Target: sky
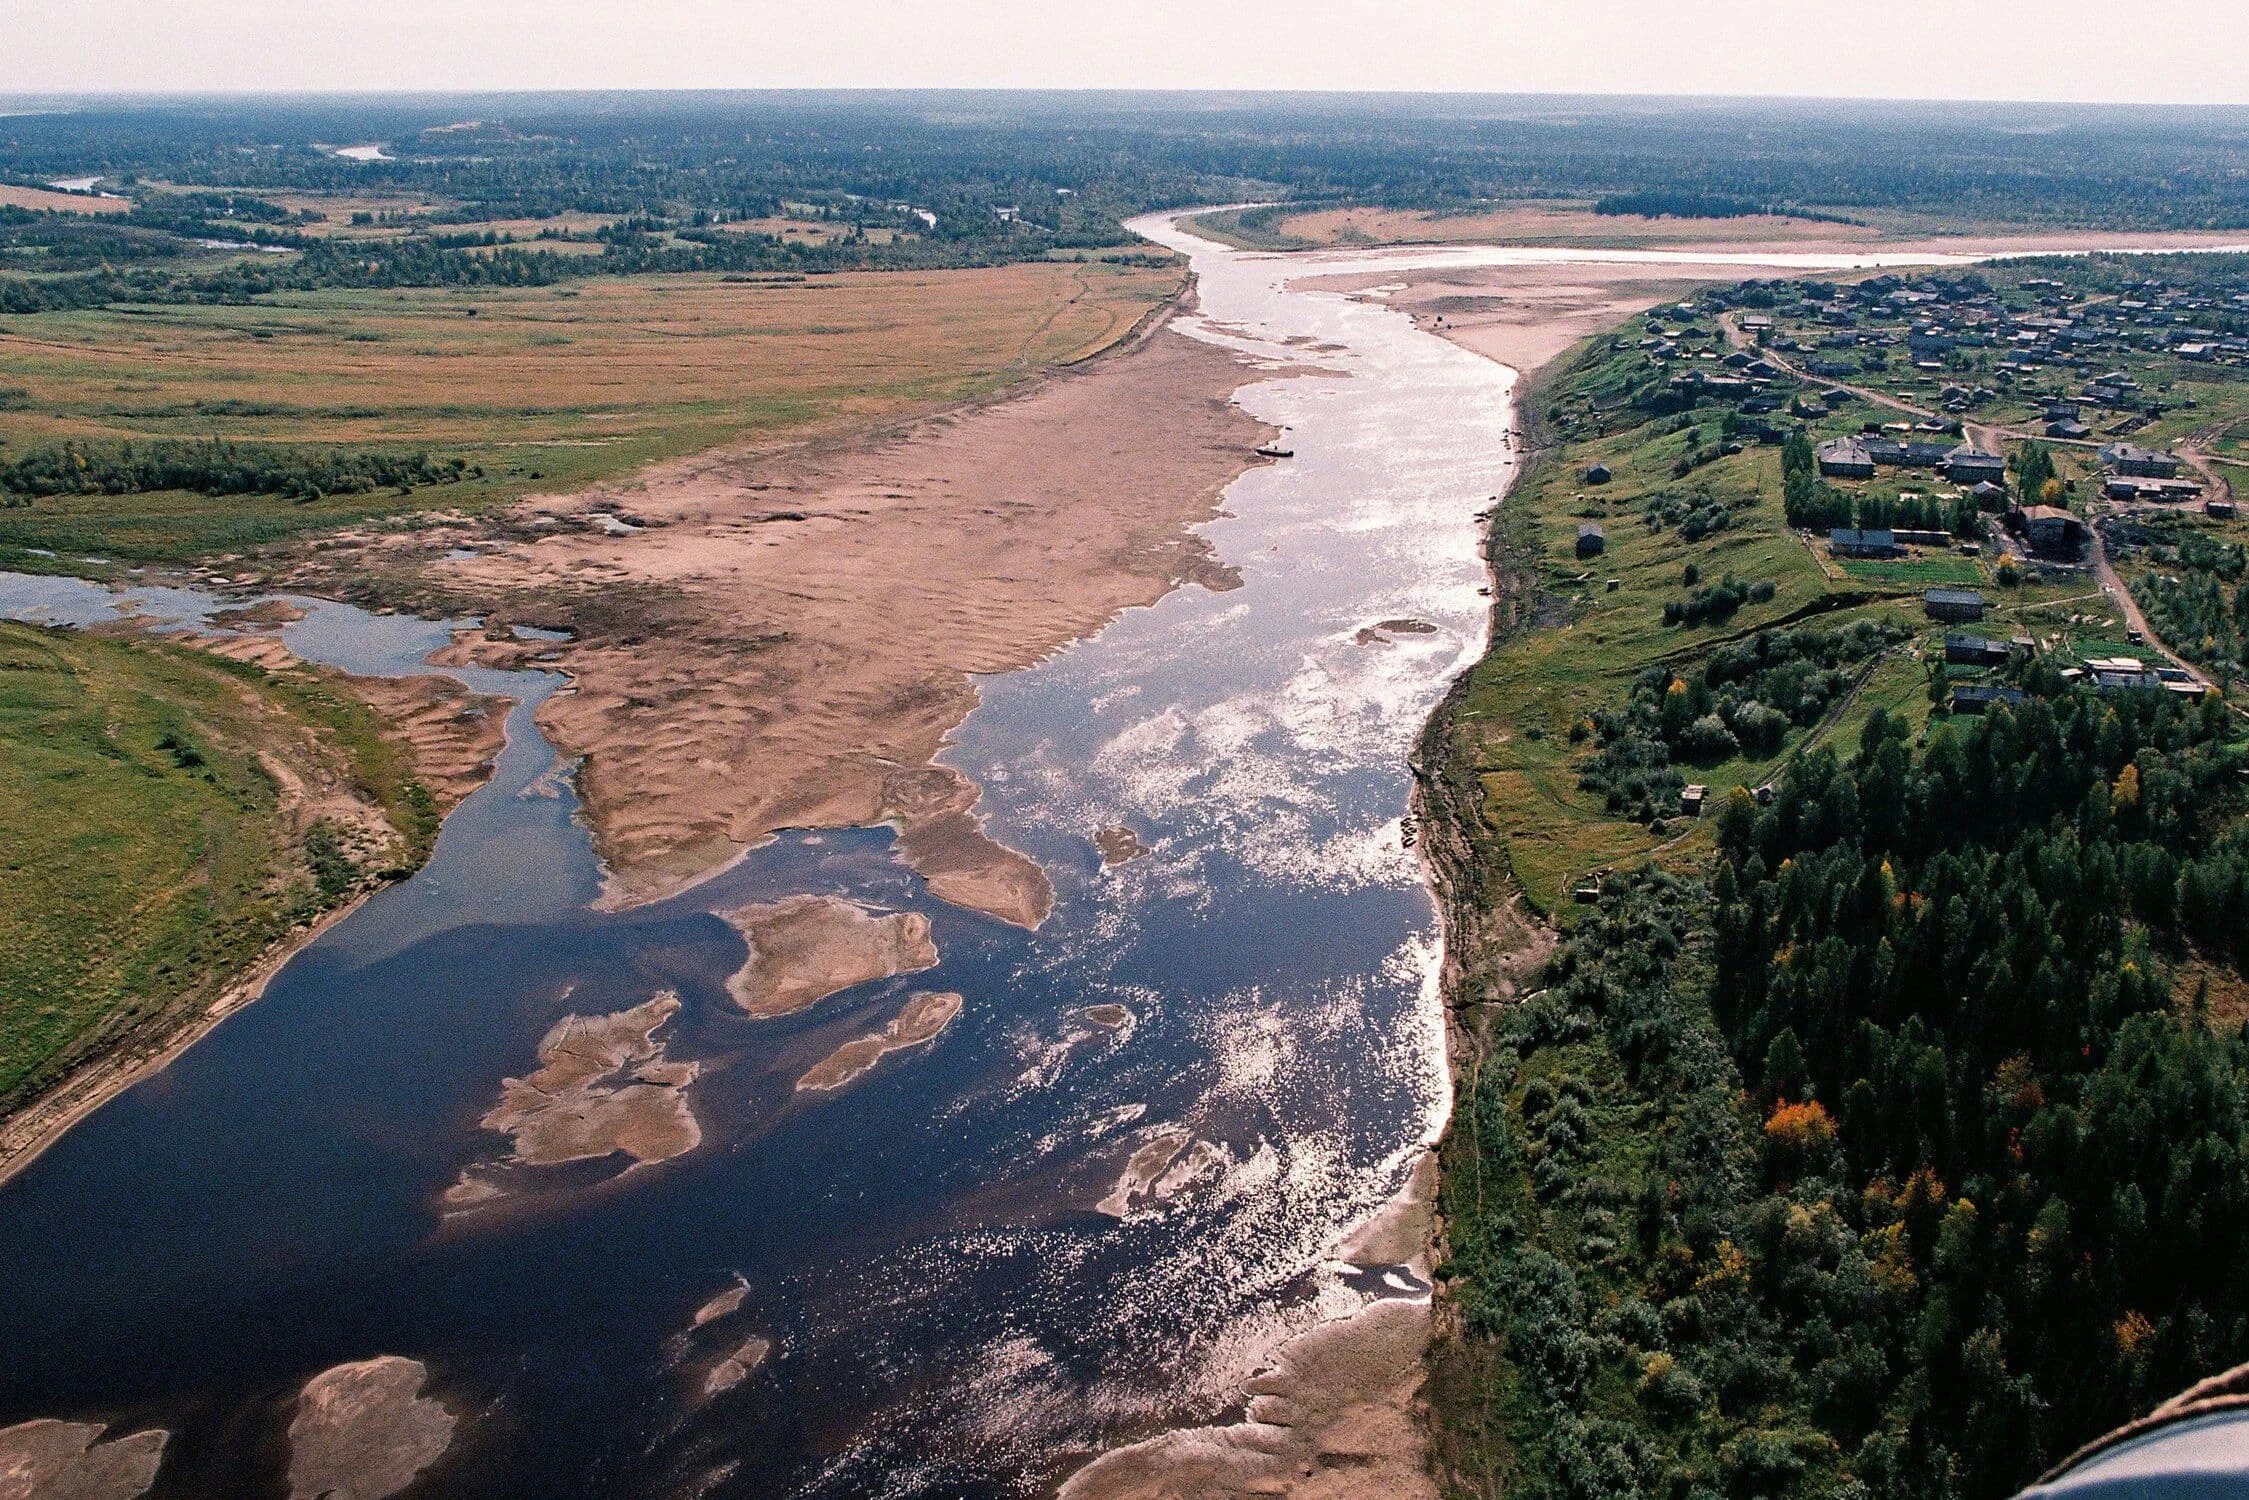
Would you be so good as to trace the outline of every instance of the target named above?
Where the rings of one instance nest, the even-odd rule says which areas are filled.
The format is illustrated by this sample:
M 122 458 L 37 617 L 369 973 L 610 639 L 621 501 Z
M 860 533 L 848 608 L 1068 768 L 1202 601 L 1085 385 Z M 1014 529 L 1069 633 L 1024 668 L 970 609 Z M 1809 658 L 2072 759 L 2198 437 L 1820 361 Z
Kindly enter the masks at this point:
M 0 0 L 0 91 L 813 87 L 1091 87 L 1723 94 L 2249 104 L 2249 0 Z

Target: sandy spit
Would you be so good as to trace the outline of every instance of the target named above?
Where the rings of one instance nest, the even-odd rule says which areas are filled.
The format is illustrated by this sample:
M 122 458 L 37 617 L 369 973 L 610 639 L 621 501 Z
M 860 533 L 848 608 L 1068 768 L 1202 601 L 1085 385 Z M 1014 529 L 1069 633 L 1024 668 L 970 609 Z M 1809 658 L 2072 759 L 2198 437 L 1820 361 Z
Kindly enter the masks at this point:
M 40 1419 L 0 1429 L 0 1500 L 132 1500 L 152 1488 L 169 1434 L 153 1428 L 103 1441 L 104 1424 Z
M 942 1033 L 962 1009 L 963 997 L 955 992 L 924 992 L 913 995 L 899 1013 L 881 1031 L 847 1041 L 798 1079 L 798 1091 L 830 1091 L 843 1087 L 868 1072 L 893 1053 L 926 1044 Z
M 1038 380 L 1003 400 L 963 408 L 855 443 L 710 454 L 660 465 L 615 488 L 526 504 L 472 560 L 432 561 L 401 539 L 373 538 L 305 560 L 301 581 L 316 590 L 361 567 L 441 589 L 493 616 L 537 618 L 572 627 L 576 639 L 535 648 L 577 686 L 541 706 L 540 723 L 563 753 L 584 758 L 578 785 L 608 873 L 608 905 L 643 903 L 696 883 L 783 828 L 898 825 L 903 853 L 941 898 L 1029 927 L 1043 918 L 1052 896 L 1038 867 L 982 833 L 973 785 L 930 762 L 976 701 L 973 675 L 1026 667 L 1184 581 L 1227 582 L 1190 526 L 1207 518 L 1268 431 L 1230 403 L 1245 374 L 1236 356 L 1166 330 L 1159 319 L 1117 351 Z M 643 525 L 618 535 L 584 524 L 595 508 L 623 506 Z M 462 648 L 492 661 L 521 661 L 533 649 L 479 640 Z
M 420 1362 L 395 1355 L 332 1366 L 304 1386 L 290 1429 L 289 1500 L 383 1500 L 402 1491 L 449 1448 L 457 1421 L 441 1401 L 421 1395 L 428 1371 Z
M 749 958 L 729 981 L 730 994 L 751 1016 L 763 1019 L 796 1013 L 835 993 L 857 985 L 934 967 L 939 960 L 927 916 L 909 912 L 882 914 L 838 897 L 806 895 L 740 909 L 725 916 L 749 943 Z

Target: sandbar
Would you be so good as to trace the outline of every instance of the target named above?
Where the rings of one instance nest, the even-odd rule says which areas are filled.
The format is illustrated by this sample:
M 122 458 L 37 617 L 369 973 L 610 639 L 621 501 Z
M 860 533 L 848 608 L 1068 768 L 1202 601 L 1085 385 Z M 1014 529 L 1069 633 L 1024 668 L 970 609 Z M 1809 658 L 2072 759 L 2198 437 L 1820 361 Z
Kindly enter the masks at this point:
M 538 1046 L 539 1068 L 527 1077 L 503 1080 L 500 1100 L 482 1119 L 483 1128 L 512 1135 L 516 1163 L 548 1166 L 624 1153 L 640 1164 L 668 1160 L 695 1148 L 702 1135 L 689 1103 L 688 1087 L 698 1075 L 697 1063 L 668 1061 L 656 1034 L 681 1007 L 677 995 L 665 990 L 635 1008 L 600 1016 L 567 1015 L 555 1023 Z M 491 1180 L 470 1170 L 446 1197 L 457 1205 L 493 1196 Z
M 1111 1451 L 1077 1472 L 1060 1489 L 1061 1500 L 1164 1500 L 1287 1495 L 1303 1500 L 1436 1500 L 1419 1400 L 1432 1317 L 1426 1296 L 1375 1299 L 1347 1316 L 1322 1323 L 1280 1345 L 1269 1368 L 1249 1383 L 1246 1416 L 1237 1423 L 1172 1431 Z M 1432 1158 L 1424 1158 L 1405 1190 L 1337 1251 L 1341 1258 L 1359 1265 L 1407 1262 L 1424 1281 L 1436 1174 Z
M 733 1388 L 761 1365 L 769 1354 L 771 1346 L 769 1339 L 753 1335 L 745 1340 L 712 1368 L 705 1378 L 703 1392 L 706 1397 L 715 1396 Z
M 388 1355 L 333 1367 L 312 1378 L 303 1389 L 289 1432 L 289 1500 L 382 1500 L 403 1490 L 449 1448 L 457 1419 L 440 1400 L 420 1395 L 428 1372 L 419 1361 Z
M 827 1091 L 841 1088 L 872 1069 L 890 1054 L 928 1043 L 938 1036 L 961 1011 L 962 995 L 948 992 L 924 992 L 915 994 L 883 1030 L 845 1042 L 798 1079 L 797 1090 Z
M 903 854 L 941 899 L 1033 926 L 1052 898 L 1036 865 L 981 835 L 970 789 L 953 773 L 930 781 L 932 759 L 976 703 L 975 676 L 1028 666 L 1186 581 L 1231 582 L 1191 525 L 1214 517 L 1219 496 L 1271 432 L 1231 402 L 1247 371 L 1236 355 L 1167 330 L 1161 315 L 1108 354 L 1028 382 L 1014 392 L 850 441 L 725 450 L 659 464 L 632 480 L 588 493 L 533 500 L 489 524 L 476 556 L 435 567 L 415 538 L 373 533 L 299 557 L 292 581 L 310 590 L 426 595 L 487 616 L 548 619 L 575 632 L 568 642 L 536 643 L 577 687 L 542 704 L 539 723 L 565 755 L 584 757 L 577 784 L 607 872 L 606 903 L 618 907 L 660 898 L 703 879 L 782 829 L 898 824 Z M 654 525 L 620 536 L 582 524 L 597 508 L 624 506 Z M 532 648 L 477 641 L 479 660 L 522 661 Z
M 796 1013 L 835 993 L 860 984 L 933 967 L 939 961 L 927 917 L 911 912 L 881 914 L 837 897 L 808 895 L 745 908 L 725 915 L 750 944 L 749 958 L 728 983 L 731 996 L 753 1017 L 768 1018 Z
M 0 1429 L 0 1500 L 132 1500 L 151 1489 L 169 1436 L 161 1429 L 148 1429 L 103 1441 L 104 1424 L 39 1419 Z

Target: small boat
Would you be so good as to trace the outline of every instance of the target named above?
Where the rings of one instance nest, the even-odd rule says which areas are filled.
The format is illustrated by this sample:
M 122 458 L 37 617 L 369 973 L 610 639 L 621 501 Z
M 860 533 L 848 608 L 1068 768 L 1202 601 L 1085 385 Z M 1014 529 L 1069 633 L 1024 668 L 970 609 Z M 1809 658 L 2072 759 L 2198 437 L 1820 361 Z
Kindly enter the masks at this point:
M 1258 446 L 1254 451 L 1258 456 L 1279 459 L 1293 458 L 1294 454 L 1294 449 L 1275 443 Z

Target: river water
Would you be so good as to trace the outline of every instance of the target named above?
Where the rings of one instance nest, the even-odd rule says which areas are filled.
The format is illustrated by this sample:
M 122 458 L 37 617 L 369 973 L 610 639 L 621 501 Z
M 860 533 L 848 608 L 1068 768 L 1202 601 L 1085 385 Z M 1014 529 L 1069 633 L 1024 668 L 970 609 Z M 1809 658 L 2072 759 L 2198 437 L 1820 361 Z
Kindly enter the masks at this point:
M 541 673 L 454 672 L 519 700 L 495 779 L 449 819 L 430 865 L 312 942 L 252 1006 L 74 1130 L 0 1191 L 0 1423 L 51 1415 L 170 1429 L 160 1495 L 278 1495 L 294 1392 L 324 1367 L 386 1353 L 421 1359 L 462 1426 L 419 1492 L 453 1496 L 1034 1494 L 1098 1449 L 1163 1426 L 1219 1418 L 1282 1337 L 1379 1296 L 1427 1294 L 1412 1277 L 1334 1262 L 1337 1241 L 1396 1192 L 1447 1115 L 1434 905 L 1401 831 L 1412 739 L 1449 681 L 1481 652 L 1486 614 L 1475 517 L 1506 485 L 1509 371 L 1416 329 L 1379 303 L 1290 288 L 1308 261 L 1227 252 L 1151 220 L 1141 232 L 1194 255 L 1201 309 L 1174 326 L 1262 360 L 1237 400 L 1289 433 L 1295 456 L 1241 476 L 1207 535 L 1243 586 L 1181 590 L 1032 669 L 991 679 L 945 757 L 983 784 L 992 833 L 1043 862 L 1058 889 L 1053 917 L 1032 935 L 929 899 L 879 830 L 785 836 L 687 895 L 621 914 L 594 911 L 598 866 L 530 706 L 558 684 Z M 623 1010 L 666 988 L 682 997 L 668 1055 L 697 1061 L 698 1149 L 622 1176 L 566 1168 L 529 1196 L 448 1218 L 440 1197 L 466 1166 L 505 1154 L 478 1120 L 559 1015 Z M 847 992 L 787 1020 L 749 1020 L 725 994 L 746 946 L 714 912 L 805 891 L 928 914 L 943 960 L 935 970 Z M 360 672 L 409 673 L 457 627 L 317 603 L 284 637 L 302 656 Z M 841 1040 L 881 1024 L 913 989 L 959 991 L 966 1007 L 946 1032 L 833 1095 L 798 1095 L 793 1080 Z M 0 614 L 84 624 L 119 607 L 93 584 L 0 578 Z M 1136 1148 L 1191 1137 L 1162 1188 L 1101 1210 Z M 772 1355 L 732 1391 L 702 1396 L 718 1335 L 767 1337 Z M 1329 256 L 1318 270 L 1489 263 L 1488 252 Z M 137 590 L 133 610 L 195 624 L 223 602 L 181 590 Z M 1129 826 L 1150 853 L 1106 869 L 1087 836 Z M 747 1287 L 739 1313 L 691 1331 L 696 1308 L 731 1285 Z M 1131 1020 L 1111 1030 L 1082 1015 L 1119 1004 Z

